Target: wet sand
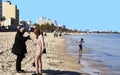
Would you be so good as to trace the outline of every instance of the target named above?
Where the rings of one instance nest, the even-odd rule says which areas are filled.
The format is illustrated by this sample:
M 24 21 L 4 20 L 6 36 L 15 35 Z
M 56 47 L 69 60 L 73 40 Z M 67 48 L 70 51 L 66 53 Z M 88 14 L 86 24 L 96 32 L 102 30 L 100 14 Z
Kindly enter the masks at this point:
M 54 38 L 53 33 L 47 33 L 47 36 L 45 36 L 45 41 L 47 53 L 45 55 L 44 53 L 42 58 L 43 68 L 43 75 L 90 75 L 81 70 L 79 70 L 83 68 L 84 67 L 80 64 L 76 63 L 77 59 L 73 58 L 72 56 L 67 53 L 65 39 L 62 37 Z M 33 60 L 34 62 L 35 48 L 34 44 L 32 40 L 29 40 L 25 43 L 27 44 L 27 48 L 28 52 L 26 56 L 22 62 L 22 69 L 23 69 L 27 72 L 25 73 L 17 73 L 15 69 L 16 60 L 16 56 L 15 55 L 11 53 L 11 49 L 13 44 L 15 35 L 17 33 L 13 32 L 0 32 L 0 75 L 30 75 L 35 72 L 35 67 L 32 66 Z M 34 39 L 35 39 L 34 35 L 35 34 L 31 33 L 31 37 Z M 24 35 L 28 35 L 27 33 Z

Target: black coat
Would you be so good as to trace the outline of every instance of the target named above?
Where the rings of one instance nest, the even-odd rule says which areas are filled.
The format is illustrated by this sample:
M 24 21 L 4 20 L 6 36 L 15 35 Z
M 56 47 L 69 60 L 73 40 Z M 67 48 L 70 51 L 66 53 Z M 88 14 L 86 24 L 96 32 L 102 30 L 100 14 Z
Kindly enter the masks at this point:
M 16 34 L 14 43 L 12 49 L 12 53 L 14 53 L 16 55 L 25 55 L 23 54 L 27 53 L 26 45 L 25 42 L 27 41 L 28 37 L 24 37 L 22 33 L 21 33 L 19 30 Z

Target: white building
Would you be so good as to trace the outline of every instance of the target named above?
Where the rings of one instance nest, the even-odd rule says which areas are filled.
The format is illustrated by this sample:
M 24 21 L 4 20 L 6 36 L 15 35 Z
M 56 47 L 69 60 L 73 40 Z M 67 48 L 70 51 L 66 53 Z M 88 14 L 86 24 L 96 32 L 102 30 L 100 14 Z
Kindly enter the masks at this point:
M 8 29 L 12 30 L 16 30 L 16 26 L 14 26 L 16 20 L 13 18 L 9 18 L 3 21 L 1 21 L 1 26 L 3 26 Z
M 53 25 L 57 26 L 57 24 L 56 20 L 47 19 L 46 17 L 40 17 L 42 18 L 38 19 L 36 23 L 40 25 L 44 24 L 48 24 L 47 23 L 51 25 L 51 24 L 55 24 Z
M 29 20 L 26 21 L 22 20 L 18 22 L 20 23 L 19 24 L 22 28 L 23 26 L 26 30 L 30 30 L 29 29 L 31 26 L 31 21 Z

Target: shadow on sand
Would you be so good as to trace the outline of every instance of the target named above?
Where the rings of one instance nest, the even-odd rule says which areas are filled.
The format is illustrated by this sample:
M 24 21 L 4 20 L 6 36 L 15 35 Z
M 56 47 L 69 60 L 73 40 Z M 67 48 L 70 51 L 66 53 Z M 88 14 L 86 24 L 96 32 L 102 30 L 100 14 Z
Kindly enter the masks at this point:
M 90 74 L 80 73 L 72 71 L 66 71 L 54 70 L 43 70 L 43 74 L 44 73 L 47 75 L 88 75 Z

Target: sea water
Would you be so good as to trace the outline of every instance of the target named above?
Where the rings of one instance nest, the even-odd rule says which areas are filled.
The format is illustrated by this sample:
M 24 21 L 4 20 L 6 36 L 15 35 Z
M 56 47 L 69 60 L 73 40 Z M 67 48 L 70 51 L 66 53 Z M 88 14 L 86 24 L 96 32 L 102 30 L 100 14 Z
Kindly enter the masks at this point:
M 82 35 L 73 35 L 65 36 L 66 40 L 67 38 L 68 49 L 66 49 L 70 51 L 68 52 L 75 57 L 79 56 L 75 53 L 77 53 L 79 48 L 78 46 L 78 42 L 80 41 L 80 38 L 84 38 L 85 43 L 82 45 L 88 48 L 89 49 L 89 53 L 85 54 L 83 54 L 82 58 L 86 58 L 90 60 L 100 61 L 100 62 L 105 64 L 104 68 L 110 69 L 110 70 L 114 72 L 114 75 L 120 75 L 120 34 L 84 34 Z

